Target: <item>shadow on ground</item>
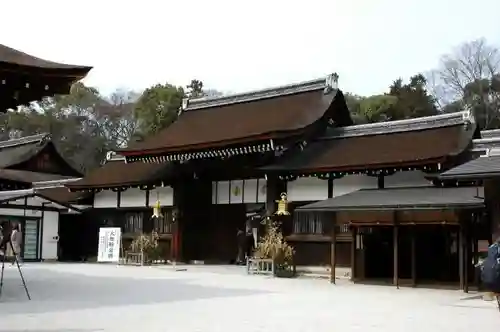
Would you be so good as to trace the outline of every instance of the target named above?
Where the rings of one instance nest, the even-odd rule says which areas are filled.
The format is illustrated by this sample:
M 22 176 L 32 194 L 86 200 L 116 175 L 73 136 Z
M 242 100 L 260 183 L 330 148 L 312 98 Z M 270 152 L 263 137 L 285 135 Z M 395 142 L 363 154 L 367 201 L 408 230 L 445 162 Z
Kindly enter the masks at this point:
M 157 279 L 114 277 L 87 276 L 40 269 L 24 271 L 27 280 L 27 284 L 32 300 L 28 301 L 19 276 L 17 269 L 11 269 L 6 272 L 0 304 L 0 320 L 3 315 L 24 313 L 25 314 L 116 306 L 142 305 L 224 297 L 248 296 L 262 294 L 266 292 L 246 289 L 233 289 L 193 285 L 178 279 Z

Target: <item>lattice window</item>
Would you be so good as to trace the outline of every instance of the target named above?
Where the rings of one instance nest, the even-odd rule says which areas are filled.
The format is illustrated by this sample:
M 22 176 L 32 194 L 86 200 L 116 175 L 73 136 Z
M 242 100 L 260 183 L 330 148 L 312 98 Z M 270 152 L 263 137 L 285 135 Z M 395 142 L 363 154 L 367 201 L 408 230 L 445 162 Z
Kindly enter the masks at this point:
M 304 212 L 297 213 L 297 212 L 293 214 L 293 233 L 298 234 L 322 234 L 325 232 L 324 225 L 324 214 L 320 213 Z
M 350 231 L 349 224 L 347 223 L 343 223 L 345 224 L 340 225 L 340 228 L 339 226 L 340 233 L 349 233 Z
M 126 213 L 125 218 L 124 233 L 141 233 L 143 230 L 143 213 Z

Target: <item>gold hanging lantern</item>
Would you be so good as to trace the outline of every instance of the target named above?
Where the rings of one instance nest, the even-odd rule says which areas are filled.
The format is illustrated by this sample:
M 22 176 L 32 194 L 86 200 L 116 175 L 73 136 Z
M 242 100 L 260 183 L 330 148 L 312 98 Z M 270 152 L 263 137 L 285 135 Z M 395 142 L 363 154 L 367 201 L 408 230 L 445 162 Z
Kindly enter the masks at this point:
M 161 205 L 159 200 L 157 200 L 154 205 L 153 208 L 153 217 L 157 218 L 161 218 L 162 217 L 161 210 Z
M 287 194 L 283 192 L 280 196 L 281 198 L 282 199 L 275 201 L 278 203 L 278 207 L 276 212 L 274 213 L 277 215 L 290 215 L 289 211 L 288 210 L 288 205 Z

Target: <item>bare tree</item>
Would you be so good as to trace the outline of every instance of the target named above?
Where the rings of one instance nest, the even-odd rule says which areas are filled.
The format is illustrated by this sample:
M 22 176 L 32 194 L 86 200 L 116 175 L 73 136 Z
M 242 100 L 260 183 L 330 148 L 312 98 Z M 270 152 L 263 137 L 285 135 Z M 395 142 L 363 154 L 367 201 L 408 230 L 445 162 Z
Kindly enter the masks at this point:
M 124 147 L 137 131 L 139 127 L 139 122 L 134 112 L 135 103 L 141 95 L 132 91 L 116 90 L 109 98 L 108 102 L 99 106 L 97 109 L 100 124 L 103 128 L 101 129 L 107 134 L 109 139 L 115 142 L 117 147 Z
M 436 94 L 435 96 L 443 104 L 464 98 L 467 93 L 467 86 L 471 83 L 484 79 L 492 79 L 495 75 L 499 73 L 500 65 L 500 52 L 497 48 L 487 43 L 486 39 L 481 39 L 462 44 L 451 53 L 443 56 L 440 62 L 440 66 L 429 74 L 428 80 L 431 86 L 431 90 Z
M 481 120 L 483 128 L 497 127 L 500 96 L 497 82 L 500 69 L 500 51 L 495 46 L 488 44 L 485 38 L 465 43 L 456 48 L 453 52 L 442 57 L 439 67 L 427 74 L 428 88 L 435 98 L 442 111 L 451 111 L 460 109 L 466 106 L 475 110 L 476 114 Z

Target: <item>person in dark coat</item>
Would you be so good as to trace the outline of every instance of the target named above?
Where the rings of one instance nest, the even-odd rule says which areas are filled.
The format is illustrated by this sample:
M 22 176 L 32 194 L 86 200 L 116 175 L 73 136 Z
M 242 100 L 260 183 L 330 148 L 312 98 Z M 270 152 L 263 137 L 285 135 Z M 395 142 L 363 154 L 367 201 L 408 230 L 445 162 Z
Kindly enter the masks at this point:
M 246 227 L 245 238 L 245 255 L 246 257 L 250 257 L 253 255 L 253 251 L 255 247 L 255 243 L 253 234 L 252 229 L 251 227 Z
M 237 266 L 238 265 L 243 265 L 245 264 L 245 260 L 246 240 L 246 236 L 244 231 L 238 228 L 237 237 L 238 253 L 236 261 Z

